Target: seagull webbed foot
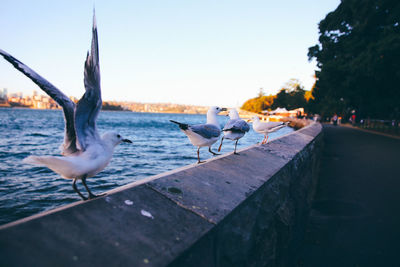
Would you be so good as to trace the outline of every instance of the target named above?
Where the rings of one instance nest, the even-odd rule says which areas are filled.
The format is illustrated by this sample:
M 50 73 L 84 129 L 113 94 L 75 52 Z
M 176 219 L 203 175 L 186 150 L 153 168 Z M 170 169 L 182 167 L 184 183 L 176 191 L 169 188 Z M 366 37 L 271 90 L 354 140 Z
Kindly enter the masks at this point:
M 104 195 L 106 194 L 104 193 L 97 195 L 93 194 L 88 187 L 86 183 L 86 176 L 81 179 L 82 183 L 86 189 L 88 193 L 88 199 L 92 199 L 103 196 Z
M 84 201 L 88 199 L 84 196 L 83 195 L 78 189 L 76 185 L 77 178 L 76 180 L 76 177 L 73 181 L 73 182 L 72 186 L 74 190 Z
M 216 153 L 211 150 L 211 147 L 209 147 L 209 152 L 215 156 L 218 155 L 222 155 L 217 153 Z
M 91 194 L 90 192 L 89 197 L 88 199 L 92 199 L 100 197 L 106 195 L 106 193 L 103 193 L 96 195 L 92 193 Z

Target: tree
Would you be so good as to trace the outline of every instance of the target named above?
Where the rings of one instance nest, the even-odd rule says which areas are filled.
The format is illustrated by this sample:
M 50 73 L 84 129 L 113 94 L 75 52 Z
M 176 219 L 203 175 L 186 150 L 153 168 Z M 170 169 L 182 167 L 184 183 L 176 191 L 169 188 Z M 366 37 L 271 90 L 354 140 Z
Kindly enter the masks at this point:
M 273 103 L 272 108 L 275 109 L 279 107 L 283 108 L 283 107 L 289 110 L 295 109 L 297 108 L 304 107 L 308 104 L 305 98 L 305 92 L 306 92 L 303 87 L 297 79 L 290 79 L 285 85 L 276 96 Z
M 319 69 L 316 73 L 316 83 L 312 94 L 314 98 L 311 105 L 315 112 L 326 113 L 340 112 L 344 113 L 348 110 L 356 109 L 359 115 L 364 116 L 384 118 L 399 118 L 400 114 L 400 20 L 400 1 L 396 0 L 343 0 L 337 9 L 327 15 L 319 24 L 319 44 L 309 48 L 309 59 L 315 58 Z
M 272 95 L 266 96 L 265 95 L 263 88 L 260 88 L 259 92 L 257 97 L 248 100 L 243 104 L 241 108 L 248 111 L 256 113 L 260 113 L 264 110 L 270 109 L 271 105 L 273 104 L 274 98 Z
M 264 110 L 270 109 L 274 101 L 274 96 L 271 95 L 267 96 L 259 94 L 259 96 L 258 97 L 247 100 L 242 106 L 241 108 L 248 111 L 256 113 L 260 113 Z
M 260 113 L 264 110 L 268 110 L 275 109 L 279 107 L 284 107 L 289 110 L 298 108 L 302 107 L 307 109 L 308 103 L 308 99 L 312 99 L 311 92 L 309 91 L 305 91 L 299 80 L 295 79 L 290 79 L 284 86 L 277 95 L 273 95 L 265 96 L 263 89 L 261 87 L 257 97 L 248 100 L 243 104 L 242 109 L 246 110 L 251 112 Z

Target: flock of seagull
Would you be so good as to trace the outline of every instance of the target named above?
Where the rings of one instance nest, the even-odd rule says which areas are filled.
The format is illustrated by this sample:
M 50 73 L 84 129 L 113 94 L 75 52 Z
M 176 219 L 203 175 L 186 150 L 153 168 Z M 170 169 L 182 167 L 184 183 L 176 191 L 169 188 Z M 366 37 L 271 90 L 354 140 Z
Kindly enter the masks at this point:
M 105 168 L 109 163 L 112 157 L 114 149 L 120 143 L 132 143 L 132 141 L 124 138 L 116 132 L 111 131 L 99 136 L 96 125 L 96 120 L 102 106 L 97 28 L 95 16 L 93 14 L 93 22 L 91 48 L 88 52 L 84 66 L 84 78 L 85 92 L 81 99 L 76 104 L 57 88 L 30 68 L 6 52 L 0 49 L 0 54 L 17 69 L 27 76 L 62 107 L 65 121 L 65 135 L 61 150 L 62 156 L 30 156 L 22 160 L 26 163 L 45 166 L 65 178 L 73 180 L 72 186 L 74 190 L 83 200 L 92 199 L 100 196 L 92 193 L 86 183 L 86 179 L 94 176 Z M 199 153 L 201 147 L 208 147 L 211 154 L 219 155 L 211 150 L 211 146 L 218 141 L 222 131 L 223 135 L 218 151 L 220 152 L 224 139 L 235 140 L 234 154 L 238 154 L 236 150 L 238 141 L 250 130 L 248 123 L 240 118 L 238 113 L 234 108 L 229 111 L 229 120 L 222 130 L 217 120 L 217 114 L 228 109 L 217 107 L 211 107 L 207 113 L 207 120 L 205 124 L 192 125 L 171 120 L 171 122 L 177 124 L 186 135 L 194 146 L 198 147 L 197 152 L 198 163 L 202 163 Z M 269 133 L 286 126 L 283 122 L 261 122 L 256 115 L 252 118 L 254 131 L 265 135 L 262 144 L 267 142 Z M 78 190 L 76 183 L 79 179 L 88 193 L 87 198 Z

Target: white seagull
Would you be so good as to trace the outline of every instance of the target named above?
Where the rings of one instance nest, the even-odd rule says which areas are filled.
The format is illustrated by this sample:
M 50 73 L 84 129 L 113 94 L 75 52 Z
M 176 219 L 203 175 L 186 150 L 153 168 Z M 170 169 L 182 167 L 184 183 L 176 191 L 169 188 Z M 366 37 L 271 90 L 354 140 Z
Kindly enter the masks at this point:
M 229 111 L 229 115 L 230 119 L 226 124 L 223 129 L 224 136 L 222 137 L 220 145 L 218 151 L 220 151 L 223 143 L 223 139 L 236 140 L 235 144 L 234 153 L 234 154 L 238 154 L 236 151 L 238 141 L 241 138 L 245 135 L 245 133 L 249 131 L 250 127 L 249 126 L 244 120 L 240 119 L 239 115 L 236 109 L 232 109 Z
M 100 82 L 100 76 L 97 29 L 95 15 L 93 15 L 93 21 L 91 51 L 87 55 L 84 68 L 84 77 L 85 93 L 77 104 L 72 101 L 58 89 L 27 66 L 4 51 L 0 49 L 0 54 L 16 68 L 28 77 L 59 104 L 63 108 L 65 123 L 65 133 L 64 142 L 60 147 L 62 156 L 28 156 L 23 162 L 49 167 L 48 168 L 59 174 L 64 178 L 73 179 L 72 187 L 79 195 L 84 200 L 88 199 L 76 188 L 76 182 L 79 178 L 87 191 L 89 199 L 97 197 L 89 189 L 86 183 L 86 178 L 92 177 L 104 169 L 110 161 L 113 153 L 114 147 L 122 142 L 132 143 L 130 140 L 122 138 L 118 133 L 112 132 L 108 132 L 100 137 L 96 128 L 96 120 L 102 105 Z
M 258 116 L 254 116 L 252 117 L 253 123 L 253 130 L 264 135 L 264 140 L 260 143 L 263 144 L 267 143 L 268 138 L 268 134 L 272 132 L 276 131 L 286 126 L 287 124 L 288 123 L 280 122 L 269 122 L 271 121 L 265 122 L 261 122 Z
M 203 124 L 191 125 L 178 122 L 171 120 L 170 121 L 178 125 L 181 130 L 187 135 L 190 141 L 193 145 L 198 147 L 197 151 L 198 163 L 202 163 L 205 161 L 200 161 L 200 157 L 199 152 L 200 148 L 207 146 L 209 147 L 209 152 L 215 155 L 219 155 L 211 150 L 211 146 L 218 140 L 221 133 L 220 125 L 217 120 L 217 116 L 221 111 L 225 111 L 228 109 L 214 106 L 208 110 L 207 115 L 207 123 Z

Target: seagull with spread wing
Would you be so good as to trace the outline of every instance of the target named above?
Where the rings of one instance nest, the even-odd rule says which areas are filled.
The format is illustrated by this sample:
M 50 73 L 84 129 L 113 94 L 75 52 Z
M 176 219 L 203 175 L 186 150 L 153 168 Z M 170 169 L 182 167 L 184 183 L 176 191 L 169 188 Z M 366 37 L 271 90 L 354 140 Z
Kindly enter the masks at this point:
M 227 122 L 222 131 L 223 131 L 224 135 L 221 140 L 220 147 L 219 145 L 218 151 L 220 151 L 223 143 L 223 140 L 226 139 L 237 141 L 235 143 L 234 154 L 238 154 L 236 151 L 238 140 L 243 137 L 250 129 L 249 125 L 245 121 L 240 118 L 238 113 L 236 109 L 230 109 L 229 114 L 230 120 Z
M 73 179 L 72 187 L 84 201 L 87 199 L 77 188 L 76 183 L 79 178 L 87 191 L 89 200 L 96 197 L 89 189 L 86 183 L 86 179 L 94 176 L 105 168 L 111 160 L 114 148 L 119 144 L 123 142 L 132 143 L 130 140 L 122 138 L 117 132 L 107 132 L 100 137 L 96 125 L 96 120 L 102 105 L 100 79 L 98 39 L 95 15 L 93 15 L 93 21 L 91 50 L 87 55 L 84 68 L 84 77 L 85 93 L 77 104 L 72 101 L 64 94 L 54 86 L 27 66 L 9 54 L 0 49 L 0 54 L 17 69 L 27 76 L 61 106 L 63 110 L 65 121 L 65 133 L 64 142 L 61 147 L 63 156 L 28 156 L 23 162 L 49 167 L 48 168 L 59 174 L 64 178 Z
M 228 109 L 214 106 L 208 110 L 207 115 L 207 120 L 206 124 L 201 124 L 191 125 L 170 120 L 172 122 L 178 125 L 181 130 L 187 135 L 190 141 L 193 145 L 198 147 L 197 152 L 198 163 L 202 163 L 205 161 L 200 161 L 200 157 L 199 152 L 201 147 L 209 146 L 209 152 L 215 155 L 219 155 L 211 150 L 211 146 L 218 140 L 221 133 L 221 129 L 219 124 L 217 120 L 217 114 L 223 111 L 225 111 Z

